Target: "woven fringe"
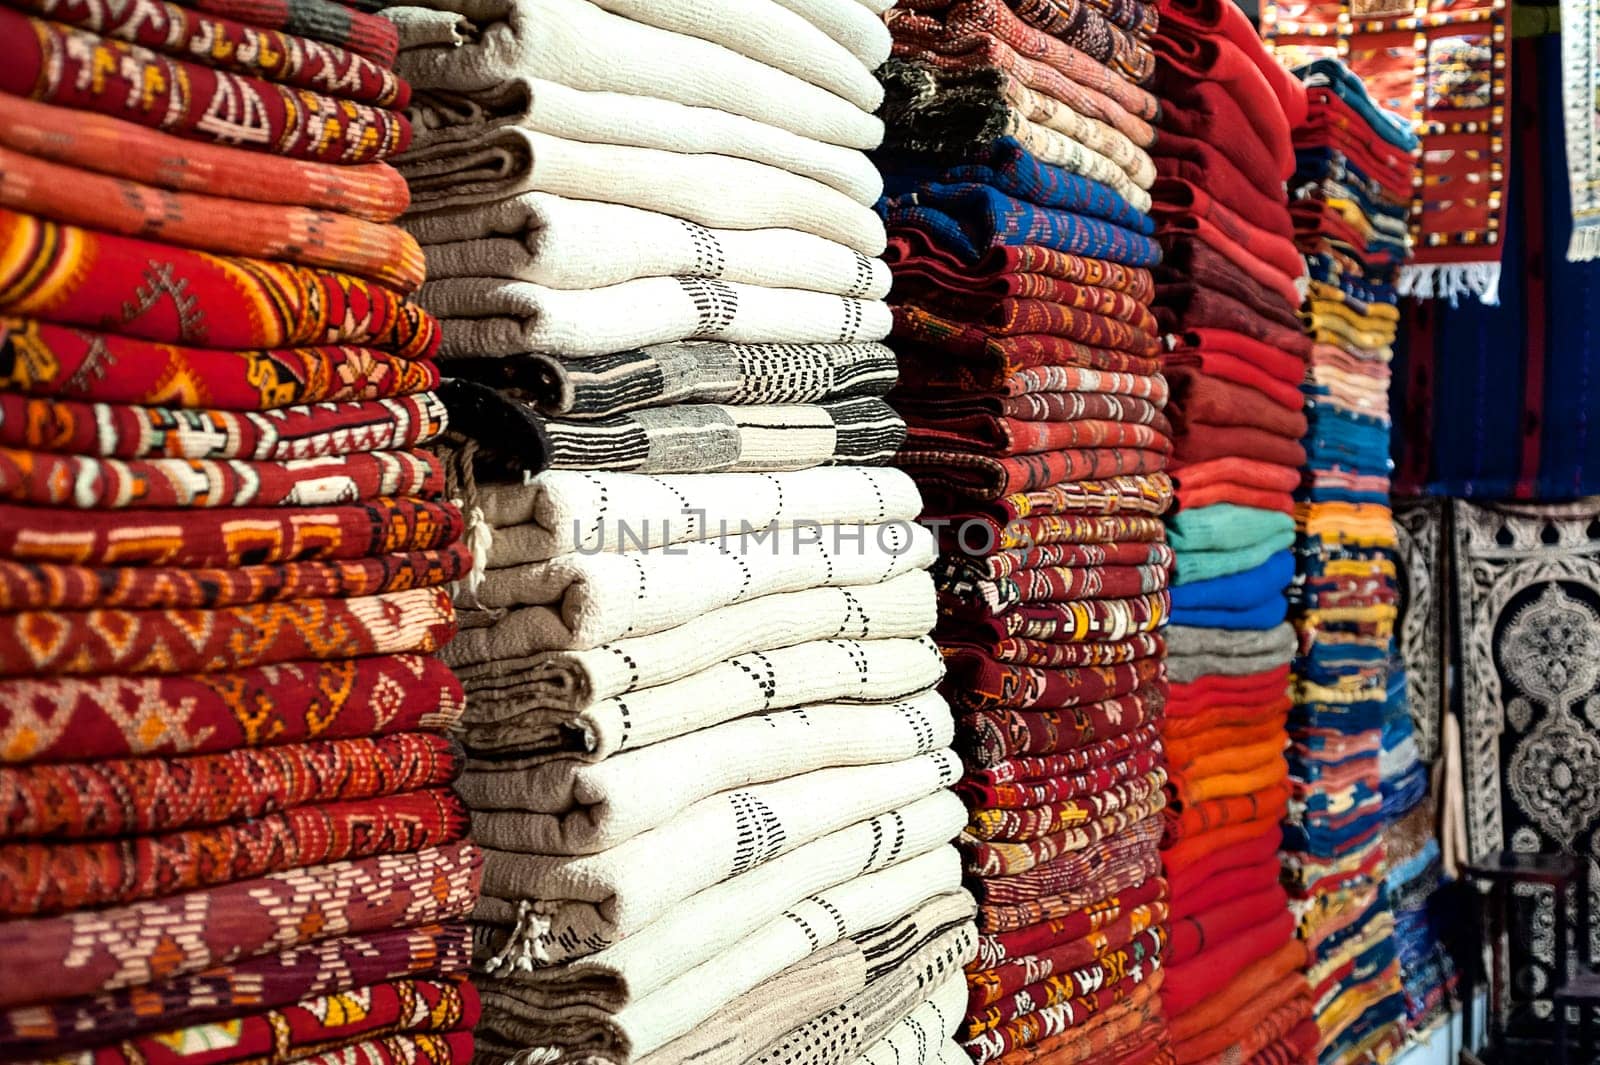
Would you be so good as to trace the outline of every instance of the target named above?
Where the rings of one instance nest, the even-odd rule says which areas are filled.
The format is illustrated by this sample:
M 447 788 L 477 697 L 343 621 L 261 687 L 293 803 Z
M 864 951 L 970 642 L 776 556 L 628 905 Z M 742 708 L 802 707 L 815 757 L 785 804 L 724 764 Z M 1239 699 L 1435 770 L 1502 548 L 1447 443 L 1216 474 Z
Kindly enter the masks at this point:
M 1397 283 L 1397 290 L 1400 295 L 1424 299 L 1447 299 L 1454 307 L 1462 296 L 1475 296 L 1487 305 L 1498 305 L 1501 263 L 1497 260 L 1492 262 L 1481 262 L 1461 264 L 1409 264 L 1403 267 Z
M 1566 258 L 1570 262 L 1588 262 L 1600 257 L 1600 220 L 1580 224 L 1572 233 Z
M 475 440 L 468 439 L 439 446 L 436 450 L 444 469 L 446 493 L 462 511 L 466 522 L 464 541 L 472 557 L 472 567 L 466 576 L 456 583 L 451 592 L 459 605 L 471 608 L 478 605 L 476 593 L 486 576 L 487 560 L 492 541 L 492 530 L 477 503 L 478 492 L 472 463 L 480 447 Z

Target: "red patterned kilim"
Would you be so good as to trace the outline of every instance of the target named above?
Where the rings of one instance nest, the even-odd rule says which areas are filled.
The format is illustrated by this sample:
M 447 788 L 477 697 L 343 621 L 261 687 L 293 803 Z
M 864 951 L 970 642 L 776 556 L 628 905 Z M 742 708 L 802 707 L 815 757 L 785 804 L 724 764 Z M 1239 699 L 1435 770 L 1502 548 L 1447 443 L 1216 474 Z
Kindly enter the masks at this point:
M 1082 997 L 1070 999 L 1007 1022 L 962 1044 L 978 1065 L 983 1065 L 1011 1051 L 1028 1046 L 1082 1024 L 1111 1006 L 1125 999 L 1150 979 L 1160 966 L 1159 955 L 1147 959 L 1130 968 L 1128 976 L 1118 982 Z
M 392 22 L 335 0 L 188 0 L 185 6 L 260 27 L 273 28 L 339 45 L 366 56 L 384 67 L 393 67 L 398 53 L 398 31 Z
M 1040 1010 L 1087 995 L 1091 995 L 1126 978 L 1139 964 L 1159 962 L 1165 939 L 1164 928 L 1145 929 L 1118 949 L 1110 950 L 1086 964 L 1065 970 L 1053 968 L 1043 959 L 1037 959 L 1037 971 L 1050 974 L 1010 992 L 987 1007 L 972 1007 L 962 1029 L 963 1037 L 970 1038 Z
M 334 937 L 444 921 L 465 915 L 472 908 L 480 885 L 482 854 L 469 842 L 400 855 L 389 855 L 289 871 L 165 899 L 31 920 L 0 923 L 0 952 L 21 971 L 51 972 L 49 982 L 9 981 L 0 984 L 0 1005 L 7 1008 L 139 986 Z M 62 967 L 61 958 L 70 956 L 75 964 Z
M 974 841 L 964 835 L 961 841 L 965 867 L 969 875 L 980 877 L 1003 877 L 1023 873 L 1062 855 L 1084 849 L 1092 843 L 1119 835 L 1136 823 L 1160 811 L 1165 801 L 1158 795 L 1114 812 L 1100 819 L 1031 840 L 1010 842 Z
M 95 609 L 81 612 L 36 611 L 0 616 L 0 676 L 124 674 L 168 674 L 232 670 L 295 660 L 319 661 L 378 654 L 437 651 L 456 633 L 454 604 L 446 588 L 422 588 L 353 599 L 299 600 L 197 611 Z
M 977 809 L 972 812 L 966 830 L 969 838 L 988 840 L 1018 841 L 1035 839 L 1095 820 L 1149 799 L 1158 792 L 1166 778 L 1164 769 L 1157 767 L 1131 780 L 1109 785 L 1096 791 L 1023 809 Z
M 0 393 L 0 446 L 116 458 L 162 457 L 196 459 L 291 460 L 408 449 L 432 440 L 445 430 L 447 410 L 433 393 L 370 401 L 295 406 L 260 413 L 84 402 Z
M 970 760 L 981 766 L 990 766 L 1014 757 L 1054 754 L 1126 733 L 1158 719 L 1164 699 L 1161 689 L 1154 687 L 1094 703 L 1087 703 L 1061 710 L 1041 711 L 995 710 L 964 714 L 957 723 Z
M 452 790 L 445 788 L 375 799 L 304 806 L 239 822 L 165 834 L 89 842 L 16 843 L 0 846 L 0 915 L 35 916 L 167 896 L 295 868 L 388 853 L 402 853 L 455 842 L 465 835 L 468 814 Z
M 249 508 L 163 513 L 71 511 L 0 504 L 0 555 L 19 560 L 84 565 L 220 566 L 365 558 L 388 553 L 444 547 L 459 540 L 465 526 L 459 508 L 448 503 L 401 498 L 338 506 L 310 507 L 301 509 Z
M 465 923 L 437 924 L 360 934 L 345 934 L 317 943 L 217 967 L 202 973 L 163 980 L 149 987 L 105 993 L 56 1003 L 0 1011 L 0 1053 L 9 1057 L 46 1058 L 105 1042 L 109 1032 L 123 1033 L 123 1037 L 213 1021 L 231 1021 L 243 1014 L 281 1006 L 346 989 L 412 976 L 438 977 L 466 971 L 471 956 L 470 934 Z
M 296 1065 L 463 1065 L 473 1058 L 474 1038 L 470 1029 L 446 1034 L 397 1035 L 361 1042 L 341 1049 L 319 1052 L 297 1060 Z
M 995 660 L 1051 668 L 1107 664 L 1130 661 L 1136 658 L 1165 654 L 1165 643 L 1157 633 L 1137 633 L 1123 640 L 1106 643 L 1059 643 L 1014 637 L 1005 637 L 988 640 L 984 645 Z
M 169 58 L 144 48 L 0 8 L 0 57 L 0 90 L 38 100 L 122 118 L 198 140 L 249 147 L 277 156 L 350 164 L 381 160 L 405 150 L 411 138 L 410 124 L 397 112 L 224 71 L 201 63 Z
M 449 784 L 463 767 L 461 750 L 443 735 L 412 733 L 313 742 L 182 757 L 108 759 L 85 762 L 0 767 L 0 827 L 6 840 L 100 838 L 168 831 L 247 820 L 302 806 L 376 798 Z
M 1077 943 L 1124 921 L 1136 926 L 1139 915 L 1161 913 L 1158 923 L 1166 921 L 1166 883 L 1159 877 L 1152 877 L 1138 885 L 1096 901 L 1068 915 L 1010 931 L 980 934 L 977 956 L 969 965 L 970 970 L 992 969 L 1018 962 L 1024 962 L 1031 956 L 1050 949 L 1075 950 L 1079 948 L 1064 945 Z
M 1043 452 L 1113 449 L 1139 449 L 1166 453 L 1172 450 L 1171 436 L 1154 426 L 1114 420 L 1028 421 L 980 415 L 946 417 L 909 416 L 905 450 L 916 452 L 947 450 L 990 456 L 1037 456 Z
M 406 496 L 422 499 L 438 499 L 444 488 L 443 470 L 435 455 L 418 451 L 387 451 L 284 461 L 257 461 L 166 458 L 122 460 L 0 448 L 0 498 L 12 503 L 91 510 L 228 508 L 235 507 L 304 507 Z
M 301 662 L 201 675 L 0 680 L 0 762 L 66 762 L 135 756 L 214 753 L 316 740 L 350 739 L 419 730 L 445 730 L 460 718 L 465 702 L 458 679 L 439 660 L 428 656 L 396 655 L 324 662 Z M 153 759 L 132 764 L 157 769 L 171 763 Z M 76 793 L 78 784 L 63 784 L 64 794 Z M 248 758 L 245 751 L 227 757 Z
M 222 256 L 47 221 L 0 207 L 0 313 L 164 343 L 206 348 L 249 349 L 334 344 L 370 345 L 409 358 L 431 358 L 441 342 L 438 321 L 392 289 L 350 275 L 251 258 Z M 201 402 L 180 403 L 156 394 L 138 402 L 178 406 L 212 406 Z M 8 344 L 27 343 L 12 336 Z M 174 384 L 172 395 L 184 395 Z

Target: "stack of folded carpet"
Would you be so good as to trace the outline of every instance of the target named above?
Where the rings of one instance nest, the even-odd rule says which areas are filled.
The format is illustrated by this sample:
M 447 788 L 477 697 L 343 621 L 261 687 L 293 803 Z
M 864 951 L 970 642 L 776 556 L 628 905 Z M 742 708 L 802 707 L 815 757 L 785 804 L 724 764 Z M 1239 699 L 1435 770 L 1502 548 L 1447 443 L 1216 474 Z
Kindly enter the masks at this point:
M 282 7 L 229 0 L 108 6 L 73 0 L 21 0 L 0 12 L 0 522 L 0 1050 L 6 1058 L 213 1065 L 249 1061 L 468 1062 L 478 999 L 465 978 L 481 860 L 450 784 L 463 764 L 458 746 L 441 734 L 462 713 L 461 687 L 433 653 L 457 628 L 447 584 L 470 571 L 460 510 L 445 500 L 442 465 L 419 447 L 442 432 L 447 420 L 432 362 L 438 324 L 406 299 L 423 277 L 418 246 L 391 222 L 407 204 L 404 182 L 382 159 L 405 145 L 407 86 L 391 72 L 396 40 L 387 23 L 317 0 Z
M 888 334 L 883 224 L 871 209 L 882 183 L 862 150 L 881 138 L 875 67 L 890 51 L 882 19 L 856 0 L 711 0 L 694 4 L 522 0 L 386 10 L 402 31 L 401 69 L 418 85 L 416 145 L 400 160 L 414 197 L 404 225 L 422 241 L 432 277 L 419 299 L 443 319 L 445 371 L 500 390 L 451 462 L 462 484 L 479 565 L 460 596 L 464 631 L 444 652 L 467 688 L 465 797 L 486 856 L 484 894 L 475 915 L 475 980 L 484 996 L 480 1057 L 523 1062 L 950 1062 L 977 932 L 952 840 L 963 823 L 950 708 L 935 689 L 945 671 L 934 643 L 933 535 L 913 524 L 922 502 L 910 477 L 883 467 L 904 439 L 905 425 L 883 399 L 898 373 Z M 533 459 L 547 468 L 524 481 L 498 476 Z
M 1310 104 L 1306 119 L 1294 131 L 1297 167 L 1292 183 L 1296 238 L 1312 276 L 1306 315 L 1315 342 L 1305 387 L 1308 402 L 1307 469 L 1297 505 L 1297 583 L 1293 613 L 1300 638 L 1290 760 L 1296 798 L 1285 831 L 1288 879 L 1301 907 L 1301 933 L 1311 952 L 1309 975 L 1318 1006 L 1319 1062 L 1340 1063 L 1384 1059 L 1401 1038 L 1405 1007 L 1391 911 L 1385 886 L 1384 836 L 1387 820 L 1382 754 L 1388 713 L 1397 597 L 1394 526 L 1388 503 L 1388 365 L 1397 317 L 1393 284 L 1409 249 L 1406 226 L 1415 139 L 1405 121 L 1376 108 L 1359 80 L 1334 60 L 1321 60 L 1303 69 Z M 1396 797 L 1417 789 L 1403 784 Z
M 1163 860 L 1172 895 L 1172 932 L 1163 997 L 1177 1062 L 1300 1062 L 1316 1045 L 1311 996 L 1303 974 L 1306 958 L 1280 877 L 1278 851 L 1291 793 L 1286 762 L 1289 667 L 1296 646 L 1285 595 L 1294 577 L 1294 491 L 1300 481 L 1306 423 L 1299 389 L 1310 345 L 1296 317 L 1304 274 L 1282 185 L 1295 168 L 1289 123 L 1305 112 L 1304 90 L 1266 53 L 1243 14 L 1227 0 L 1162 3 L 1162 27 L 1155 40 L 1162 107 L 1154 212 L 1165 257 L 1158 276 L 1156 311 L 1170 337 L 1164 370 L 1171 387 L 1176 508 L 1167 518 L 1175 560 L 1168 645 L 1171 687 L 1162 734 L 1169 766 L 1169 803 Z
M 1148 213 L 1155 98 L 1140 85 L 1151 72 L 1154 9 L 1141 2 L 959 0 L 890 13 L 896 58 L 886 65 L 886 197 L 900 384 L 891 399 L 908 421 L 908 442 L 897 460 L 924 488 L 928 521 L 941 531 L 939 640 L 951 669 L 945 690 L 955 710 L 970 817 L 961 841 L 969 883 L 979 898 L 980 955 L 972 964 L 963 1043 L 977 1062 L 1135 1063 L 1166 1059 L 1159 991 L 1168 899 L 1159 861 L 1165 774 L 1157 730 L 1165 693 L 1163 628 L 1171 557 L 1158 516 L 1171 502 L 1166 466 L 1171 443 L 1150 269 L 1160 258 Z

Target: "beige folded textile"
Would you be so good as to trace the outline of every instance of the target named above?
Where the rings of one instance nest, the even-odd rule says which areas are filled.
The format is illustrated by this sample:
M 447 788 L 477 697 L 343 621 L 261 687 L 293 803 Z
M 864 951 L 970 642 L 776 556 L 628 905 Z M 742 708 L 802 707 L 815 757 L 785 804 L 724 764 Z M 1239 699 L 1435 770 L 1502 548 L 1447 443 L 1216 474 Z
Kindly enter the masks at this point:
M 551 978 L 540 983 L 486 979 L 481 986 L 484 1005 L 482 1028 L 492 1039 L 521 1046 L 548 1062 L 578 1061 L 588 1057 L 627 1063 L 693 1029 L 725 1004 L 818 949 L 902 916 L 932 896 L 956 892 L 960 884 L 959 862 L 952 847 L 942 846 L 879 871 L 860 875 L 787 904 L 772 905 L 773 893 L 747 893 L 703 914 L 683 938 L 650 943 L 636 970 L 625 969 L 605 995 L 584 988 L 594 976 L 578 972 L 607 955 L 654 937 L 648 930 L 588 959 L 541 972 Z M 688 907 L 738 883 L 739 878 L 702 893 Z M 751 927 L 748 918 L 771 913 L 768 919 Z
M 799 527 L 792 533 L 738 535 L 623 554 L 567 554 L 552 560 L 487 570 L 476 597 L 478 607 L 493 614 L 493 624 L 459 634 L 455 662 L 490 661 L 506 650 L 497 646 L 501 627 L 517 630 L 513 653 L 536 649 L 586 649 L 611 641 L 663 631 L 706 612 L 772 594 L 816 587 L 873 584 L 931 565 L 935 551 L 932 534 L 919 524 L 899 522 L 870 526 Z
M 639 1065 L 739 1065 L 773 1033 L 785 1031 L 807 1019 L 830 1010 L 861 991 L 865 980 L 865 961 L 860 945 L 852 939 L 822 949 L 728 1003 L 696 1028 L 639 1059 Z
M 886 304 L 811 291 L 732 283 L 707 277 L 642 278 L 588 290 L 560 290 L 525 282 L 488 278 L 450 278 L 421 285 L 416 302 L 441 319 L 441 359 L 457 356 L 497 356 L 533 352 L 579 357 L 689 339 L 709 339 L 743 343 L 835 343 L 883 340 L 893 324 Z
M 520 650 L 515 629 L 504 630 L 492 660 L 475 660 L 454 640 L 440 654 L 475 695 L 469 702 L 469 720 L 501 720 L 512 709 L 494 711 L 497 694 L 534 685 L 524 706 L 575 709 L 601 698 L 624 694 L 686 677 L 734 656 L 822 639 L 860 640 L 920 635 L 932 630 L 934 619 L 933 583 L 925 571 L 913 571 L 883 583 L 846 589 L 818 588 L 772 595 L 709 612 L 664 632 L 619 641 L 592 649 L 541 654 L 531 648 Z
M 599 763 L 540 760 L 531 765 L 473 760 L 455 786 L 473 811 L 474 839 L 484 845 L 531 854 L 562 855 L 596 853 L 663 823 L 695 801 L 720 792 L 823 768 L 897 761 L 937 750 L 952 742 L 953 723 L 948 705 L 937 692 L 928 691 L 890 704 L 822 704 L 742 718 L 617 755 Z
M 932 1065 L 940 1060 L 946 1048 L 954 1045 L 952 1041 L 966 1010 L 968 994 L 965 973 L 960 973 L 945 979 L 928 998 L 892 1027 L 856 1060 L 856 1065 Z
M 859 149 L 875 148 L 883 136 L 882 122 L 867 111 L 821 87 L 718 44 L 639 23 L 607 12 L 585 0 L 449 0 L 421 6 L 450 9 L 471 23 L 456 27 L 451 46 L 437 43 L 441 35 L 437 13 L 410 8 L 388 8 L 383 12 L 400 30 L 401 50 L 396 69 L 417 89 L 483 90 L 515 77 L 539 77 L 582 89 L 650 96 L 727 111 L 784 128 L 799 135 Z
M 869 70 L 875 71 L 889 57 L 892 47 L 892 37 L 880 16 L 891 4 L 881 0 L 859 3 L 855 0 L 776 0 L 783 6 L 800 15 L 844 46 Z
M 510 752 L 529 764 L 541 760 L 578 758 L 593 761 L 746 715 L 829 701 L 873 702 L 897 699 L 937 683 L 943 676 L 943 661 L 931 639 L 924 637 L 861 640 L 820 640 L 742 654 L 670 682 L 573 705 L 549 705 L 566 693 L 549 683 L 563 684 L 565 678 L 548 678 L 504 692 L 474 693 L 468 706 L 485 716 L 503 712 L 515 714 L 503 720 L 470 724 L 462 738 L 468 749 L 478 753 Z M 572 657 L 559 664 L 574 670 L 588 670 L 593 663 Z
M 475 915 L 483 922 L 508 927 L 527 911 L 535 915 L 527 924 L 526 948 L 543 965 L 604 949 L 640 931 L 680 902 L 731 877 L 742 875 L 803 845 L 871 817 L 906 806 L 953 784 L 961 776 L 960 762 L 948 748 L 898 762 L 831 768 L 716 795 L 694 804 L 667 823 L 597 855 L 567 858 L 488 850 L 484 890 Z
M 810 1017 L 748 1059 L 748 1065 L 830 1065 L 852 1061 L 885 1036 L 893 1026 L 908 1016 L 954 976 L 964 976 L 964 967 L 976 954 L 977 933 L 973 920 L 976 908 L 969 898 L 963 912 L 944 912 L 939 918 L 926 913 L 943 898 L 930 901 L 913 918 L 918 926 L 909 933 L 897 926 L 889 926 L 897 935 L 881 937 L 868 954 L 868 980 L 862 991 L 832 1010 Z
M 923 509 L 920 493 L 908 475 L 895 468 L 842 467 L 762 474 L 660 475 L 545 471 L 527 485 L 498 484 L 481 487 L 476 502 L 493 531 L 487 564 L 498 567 L 550 558 L 571 552 L 626 551 L 733 535 L 747 530 L 788 529 L 800 525 L 876 524 L 915 520 Z
M 832 240 L 792 229 L 713 229 L 674 216 L 623 205 L 527 192 L 494 202 L 410 216 L 401 223 L 422 242 L 429 278 L 491 277 L 532 282 L 560 290 L 609 286 L 637 278 L 681 276 L 718 278 L 726 281 L 801 289 L 871 300 L 883 299 L 891 285 L 887 265 Z
M 882 99 L 883 89 L 868 67 L 841 44 L 807 20 L 775 0 L 674 0 L 668 4 L 657 0 L 595 0 L 599 7 L 628 19 L 716 43 L 829 90 L 866 111 L 875 111 Z
M 544 192 L 567 197 L 622 204 L 672 215 L 705 225 L 737 230 L 789 228 L 835 241 L 869 256 L 881 253 L 885 246 L 883 219 L 870 208 L 822 182 L 763 163 L 725 155 L 687 153 L 624 145 L 583 142 L 512 126 L 490 127 L 469 142 L 442 143 L 411 151 L 394 163 L 407 180 L 411 195 L 410 217 L 437 208 L 491 203 L 527 192 Z
M 654 97 L 612 92 L 588 92 L 543 79 L 515 78 L 475 93 L 455 93 L 444 90 L 416 95 L 407 112 L 415 133 L 408 152 L 395 158 L 402 163 L 412 152 L 442 143 L 471 143 L 492 128 L 509 125 L 579 141 L 657 149 L 680 153 L 710 153 L 756 161 L 817 180 L 870 207 L 882 191 L 882 177 L 862 151 L 801 137 L 769 124 L 708 107 L 696 107 Z

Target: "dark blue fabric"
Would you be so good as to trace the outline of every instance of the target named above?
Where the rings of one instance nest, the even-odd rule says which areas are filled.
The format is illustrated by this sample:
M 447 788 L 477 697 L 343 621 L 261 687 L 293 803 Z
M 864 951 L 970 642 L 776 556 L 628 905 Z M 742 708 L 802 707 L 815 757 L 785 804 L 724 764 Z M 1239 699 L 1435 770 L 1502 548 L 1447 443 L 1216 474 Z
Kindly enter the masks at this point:
M 1327 86 L 1362 116 L 1382 139 L 1406 152 L 1417 147 L 1418 139 L 1408 120 L 1378 105 L 1370 96 L 1363 81 L 1338 59 L 1322 58 L 1295 69 L 1295 74 L 1310 86 Z

